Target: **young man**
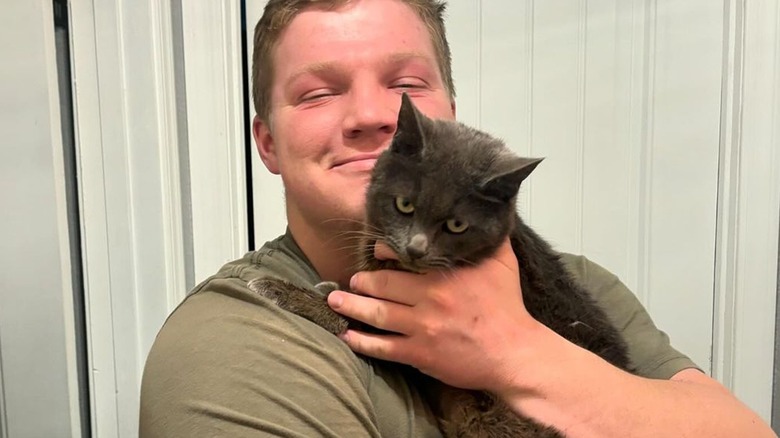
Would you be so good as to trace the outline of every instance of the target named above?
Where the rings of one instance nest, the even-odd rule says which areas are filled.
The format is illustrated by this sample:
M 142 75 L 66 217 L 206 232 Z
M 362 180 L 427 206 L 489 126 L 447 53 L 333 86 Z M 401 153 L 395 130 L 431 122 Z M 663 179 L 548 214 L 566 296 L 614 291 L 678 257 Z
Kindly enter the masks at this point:
M 261 249 L 225 266 L 220 272 L 197 287 L 165 323 L 147 360 L 142 389 L 140 436 L 191 436 L 402 437 L 439 436 L 433 418 L 415 390 L 404 381 L 393 362 L 407 363 L 454 386 L 490 390 L 515 409 L 564 431 L 568 437 L 666 437 L 774 437 L 766 424 L 684 356 L 674 350 L 630 292 L 615 277 L 582 257 L 564 256 L 573 273 L 588 286 L 630 343 L 630 354 L 640 375 L 627 374 L 563 339 L 530 317 L 523 306 L 517 263 L 508 243 L 480 266 L 462 269 L 452 276 L 382 271 L 355 273 L 347 236 L 363 215 L 364 193 L 375 158 L 392 140 L 402 92 L 409 93 L 418 108 L 432 118 L 455 118 L 449 55 L 439 7 L 434 0 L 271 0 L 256 32 L 253 79 L 257 114 L 253 130 L 263 162 L 271 172 L 281 175 L 286 191 L 288 233 Z M 379 336 L 350 331 L 341 340 L 249 291 L 247 282 L 263 276 L 276 276 L 308 288 L 323 279 L 336 280 L 366 296 L 334 291 L 328 303 L 341 313 L 400 334 Z

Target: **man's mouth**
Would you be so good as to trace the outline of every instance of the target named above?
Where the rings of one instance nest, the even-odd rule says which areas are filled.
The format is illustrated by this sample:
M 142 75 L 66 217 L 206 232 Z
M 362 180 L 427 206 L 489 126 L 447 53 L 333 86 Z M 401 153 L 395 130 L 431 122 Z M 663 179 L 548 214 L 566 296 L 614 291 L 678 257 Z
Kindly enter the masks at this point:
M 331 168 L 347 171 L 362 172 L 372 170 L 378 157 L 378 154 L 360 154 L 336 161 Z

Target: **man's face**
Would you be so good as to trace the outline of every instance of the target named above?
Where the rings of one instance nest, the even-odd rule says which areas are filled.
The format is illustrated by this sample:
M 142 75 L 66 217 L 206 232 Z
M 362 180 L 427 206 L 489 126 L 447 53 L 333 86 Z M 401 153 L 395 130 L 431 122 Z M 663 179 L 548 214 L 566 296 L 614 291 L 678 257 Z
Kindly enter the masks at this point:
M 271 129 L 256 118 L 253 131 L 263 160 L 270 171 L 281 174 L 286 191 L 288 218 L 292 227 L 305 226 L 314 231 L 343 229 L 345 222 L 336 219 L 362 220 L 364 213 L 364 196 L 375 158 L 388 147 L 394 133 L 402 93 L 406 92 L 422 112 L 433 118 L 454 118 L 454 108 L 441 78 L 430 36 L 424 24 L 409 7 L 396 0 L 361 0 L 332 11 L 313 9 L 300 13 L 283 33 L 274 53 L 275 76 L 271 96 L 272 108 Z

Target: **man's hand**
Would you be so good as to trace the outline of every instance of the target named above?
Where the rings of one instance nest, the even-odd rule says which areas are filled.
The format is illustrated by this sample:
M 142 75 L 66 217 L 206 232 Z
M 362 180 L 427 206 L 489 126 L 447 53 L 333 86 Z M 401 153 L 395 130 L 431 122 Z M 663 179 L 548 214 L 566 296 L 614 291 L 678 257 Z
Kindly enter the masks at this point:
M 351 278 L 350 288 L 363 296 L 336 290 L 328 298 L 329 305 L 339 313 L 396 334 L 373 334 L 350 330 L 342 337 L 355 352 L 382 359 L 409 364 L 423 372 L 456 387 L 497 391 L 515 378 L 517 358 L 518 346 L 531 339 L 543 326 L 531 318 L 523 305 L 517 261 L 507 238 L 496 254 L 474 267 L 465 267 L 450 271 L 440 271 L 418 274 L 396 271 L 359 272 Z M 391 259 L 393 254 L 380 245 L 377 256 Z

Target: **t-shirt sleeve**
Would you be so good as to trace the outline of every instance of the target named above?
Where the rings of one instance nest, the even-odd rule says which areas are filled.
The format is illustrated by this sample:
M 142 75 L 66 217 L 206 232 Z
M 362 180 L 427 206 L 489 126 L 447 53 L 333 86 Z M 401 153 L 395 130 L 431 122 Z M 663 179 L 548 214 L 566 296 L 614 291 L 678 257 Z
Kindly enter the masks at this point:
M 281 310 L 268 300 L 254 295 L 247 289 L 245 281 L 235 278 L 214 278 L 174 311 L 159 333 L 147 359 L 141 388 L 140 437 L 204 437 L 219 436 L 242 437 L 274 436 L 285 437 L 379 437 L 375 413 L 367 390 L 365 366 L 341 341 L 308 321 Z
M 688 368 L 699 369 L 693 361 L 672 346 L 668 335 L 656 327 L 649 314 L 633 293 L 613 274 L 597 264 L 581 256 L 564 255 L 562 259 L 569 269 L 580 281 L 606 313 L 608 317 L 621 333 L 628 346 L 630 360 L 636 374 L 649 378 L 662 379 L 669 379 L 678 372 Z

